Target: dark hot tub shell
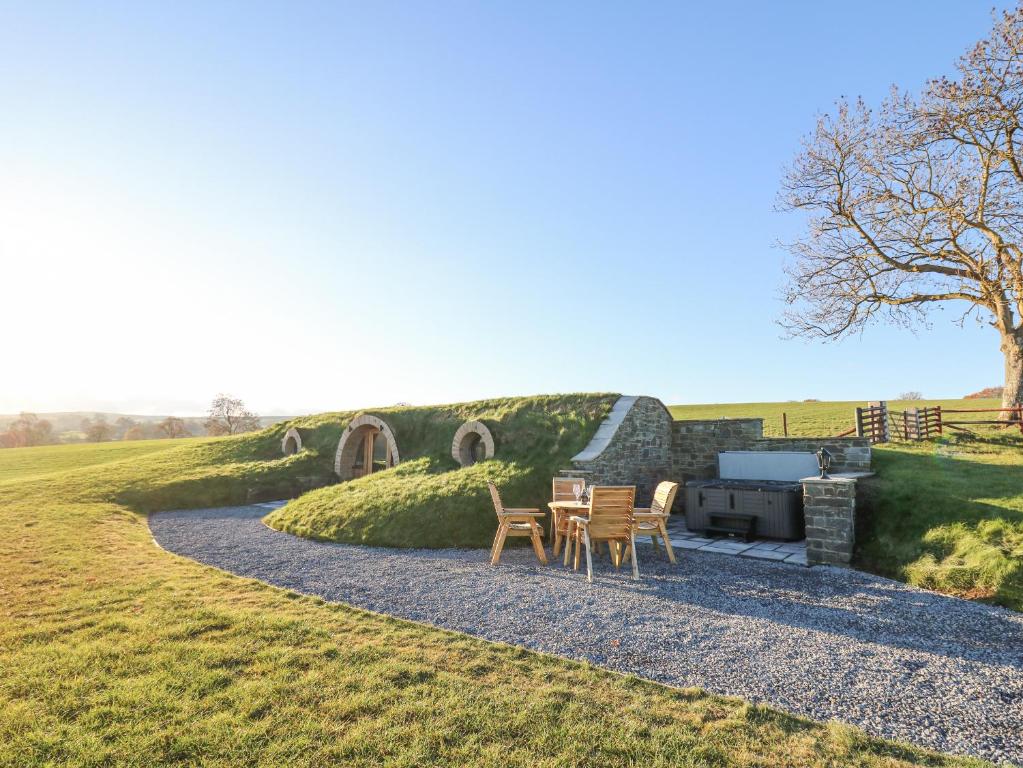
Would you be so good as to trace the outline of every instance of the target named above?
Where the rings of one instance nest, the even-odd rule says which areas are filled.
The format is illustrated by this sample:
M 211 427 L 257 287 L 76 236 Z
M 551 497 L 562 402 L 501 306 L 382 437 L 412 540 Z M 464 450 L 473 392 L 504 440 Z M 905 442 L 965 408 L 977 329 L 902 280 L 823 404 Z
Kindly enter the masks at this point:
M 689 481 L 686 485 L 686 524 L 689 531 L 701 531 L 711 524 L 711 515 L 754 515 L 756 519 L 755 533 L 757 537 L 791 540 L 803 539 L 805 527 L 802 505 L 802 484 L 780 481 L 726 480 L 724 479 Z

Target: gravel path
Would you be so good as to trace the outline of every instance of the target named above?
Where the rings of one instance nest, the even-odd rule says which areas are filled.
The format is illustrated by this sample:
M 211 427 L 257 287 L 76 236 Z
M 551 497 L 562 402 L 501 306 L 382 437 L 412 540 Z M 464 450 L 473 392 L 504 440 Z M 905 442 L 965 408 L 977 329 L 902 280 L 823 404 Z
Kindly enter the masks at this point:
M 260 523 L 268 505 L 160 513 L 149 518 L 154 537 L 164 548 L 237 574 L 375 611 L 579 660 L 676 686 L 694 686 L 763 703 L 819 720 L 838 719 L 876 734 L 940 750 L 1023 764 L 1023 615 L 919 590 L 881 578 L 849 570 L 801 567 L 704 553 L 681 552 L 677 568 L 640 546 L 641 582 L 632 582 L 626 569 L 616 573 L 605 556 L 595 563 L 595 583 L 559 565 L 541 568 L 528 550 L 505 550 L 500 567 L 491 569 L 482 550 L 389 550 L 315 542 L 272 531 Z

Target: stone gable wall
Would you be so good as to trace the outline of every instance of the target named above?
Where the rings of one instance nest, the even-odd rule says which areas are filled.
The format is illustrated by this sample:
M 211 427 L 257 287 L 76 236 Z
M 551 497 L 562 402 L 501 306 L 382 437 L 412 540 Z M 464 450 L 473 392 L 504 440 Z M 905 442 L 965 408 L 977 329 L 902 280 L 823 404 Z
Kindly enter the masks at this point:
M 600 485 L 637 485 L 636 506 L 648 506 L 657 482 L 668 479 L 672 419 L 664 405 L 657 398 L 639 397 L 622 421 L 609 444 L 593 459 L 582 461 L 573 460 L 573 467 L 576 473 L 583 475 L 589 483 Z

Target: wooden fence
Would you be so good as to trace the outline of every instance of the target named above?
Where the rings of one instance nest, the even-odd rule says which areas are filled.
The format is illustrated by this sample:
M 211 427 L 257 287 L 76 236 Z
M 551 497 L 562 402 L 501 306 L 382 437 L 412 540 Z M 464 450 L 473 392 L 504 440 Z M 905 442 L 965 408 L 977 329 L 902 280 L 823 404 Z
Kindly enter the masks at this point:
M 970 432 L 969 426 L 984 425 L 999 425 L 1005 427 L 1017 427 L 1023 435 L 1023 406 L 1016 406 L 1011 408 L 973 409 L 944 409 L 941 413 L 941 419 L 940 424 L 959 431 Z M 1005 413 L 1014 414 L 1014 418 L 1010 422 L 999 419 L 984 420 L 980 419 L 958 420 L 948 420 L 944 414 L 963 414 L 965 413 L 994 413 L 1001 414 Z
M 878 401 L 855 409 L 855 426 L 835 437 L 855 436 L 868 438 L 872 444 L 889 442 L 892 438 L 907 441 L 922 440 L 942 435 L 945 428 L 973 434 L 970 427 L 986 425 L 1016 428 L 1023 434 L 1023 406 L 1008 408 L 944 409 L 940 406 L 908 409 L 900 412 L 889 412 L 886 401 Z M 954 414 L 1013 414 L 1013 419 L 1006 421 L 1000 418 L 986 419 L 955 419 Z
M 890 438 L 887 402 L 882 401 L 868 403 L 867 407 L 857 407 L 855 411 L 856 419 L 855 434 L 859 437 L 867 437 L 872 444 L 888 442 Z
M 890 414 L 890 428 L 896 438 L 904 440 L 921 440 L 943 434 L 943 423 L 942 410 L 940 406 L 916 408 L 906 410 L 899 413 Z

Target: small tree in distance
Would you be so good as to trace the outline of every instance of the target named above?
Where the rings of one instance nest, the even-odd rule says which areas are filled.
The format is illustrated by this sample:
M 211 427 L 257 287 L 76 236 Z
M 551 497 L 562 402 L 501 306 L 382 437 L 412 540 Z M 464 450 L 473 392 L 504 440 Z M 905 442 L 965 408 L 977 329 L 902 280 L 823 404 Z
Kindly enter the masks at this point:
M 259 429 L 260 424 L 258 415 L 246 409 L 244 402 L 240 399 L 222 393 L 217 395 L 212 402 L 205 423 L 207 434 L 212 436 L 231 435 Z
M 51 422 L 38 418 L 37 414 L 22 412 L 18 418 L 11 423 L 5 432 L 0 433 L 0 447 L 23 447 L 47 444 L 54 441 Z
M 114 427 L 106 421 L 106 417 L 101 414 L 92 419 L 88 418 L 83 419 L 81 423 L 81 429 L 85 433 L 87 442 L 100 442 L 109 441 L 112 437 L 114 433 Z
M 122 436 L 122 440 L 128 441 L 137 440 L 143 440 L 149 437 L 146 427 L 141 424 L 134 424 L 125 430 L 124 434 Z
M 921 392 L 917 391 L 908 391 L 906 392 L 900 393 L 897 399 L 904 401 L 914 401 L 923 400 L 924 398 Z
M 114 434 L 122 439 L 125 439 L 125 435 L 134 428 L 140 426 L 136 420 L 126 416 L 119 416 L 114 423 Z M 137 437 L 136 437 L 130 439 L 142 439 Z
M 189 436 L 191 434 L 187 428 L 184 421 L 181 418 L 170 416 L 158 423 L 157 430 L 162 437 L 173 439 Z

